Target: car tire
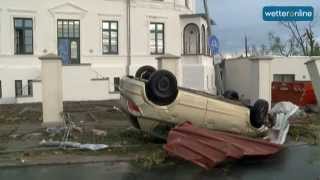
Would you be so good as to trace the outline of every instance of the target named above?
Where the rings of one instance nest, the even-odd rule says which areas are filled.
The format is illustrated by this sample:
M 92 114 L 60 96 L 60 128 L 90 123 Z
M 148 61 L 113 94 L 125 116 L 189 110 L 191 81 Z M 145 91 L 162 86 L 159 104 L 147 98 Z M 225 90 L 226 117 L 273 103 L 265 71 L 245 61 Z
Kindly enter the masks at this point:
M 239 96 L 237 92 L 233 90 L 229 90 L 225 91 L 223 95 L 224 97 L 224 98 L 232 100 L 239 101 Z
M 143 66 L 141 67 L 140 67 L 137 71 L 135 75 L 136 78 L 140 79 L 149 80 L 150 76 L 157 70 L 154 67 L 150 66 Z
M 269 103 L 267 101 L 259 99 L 259 100 L 256 101 L 253 107 L 251 107 L 250 116 L 250 121 L 252 126 L 256 128 L 258 128 L 262 127 L 265 123 L 265 121 L 267 117 L 269 109 Z
M 159 70 L 154 73 L 150 76 L 149 80 L 146 84 L 146 95 L 149 100 L 153 103 L 157 105 L 163 106 L 171 104 L 176 98 L 178 94 L 178 87 L 176 77 L 170 72 L 166 70 Z

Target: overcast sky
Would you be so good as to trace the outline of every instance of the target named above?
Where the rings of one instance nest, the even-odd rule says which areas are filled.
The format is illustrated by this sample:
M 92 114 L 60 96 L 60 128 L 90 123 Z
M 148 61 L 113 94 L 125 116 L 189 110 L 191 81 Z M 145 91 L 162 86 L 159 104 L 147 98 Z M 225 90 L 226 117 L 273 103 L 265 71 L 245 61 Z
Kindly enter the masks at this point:
M 210 13 L 217 25 L 213 27 L 214 33 L 220 40 L 221 48 L 222 53 L 236 53 L 243 52 L 244 46 L 244 36 L 248 35 L 249 45 L 255 44 L 258 48 L 262 44 L 268 45 L 268 32 L 272 32 L 286 39 L 288 35 L 287 31 L 276 22 L 265 22 L 262 18 L 262 10 L 264 6 L 273 5 L 312 6 L 314 7 L 316 16 L 318 16 L 318 10 L 320 10 L 320 0 L 208 0 L 209 9 Z M 320 41 L 320 18 L 315 18 L 319 20 L 314 29 L 316 36 Z M 197 0 L 197 12 L 203 12 L 203 7 L 202 0 Z

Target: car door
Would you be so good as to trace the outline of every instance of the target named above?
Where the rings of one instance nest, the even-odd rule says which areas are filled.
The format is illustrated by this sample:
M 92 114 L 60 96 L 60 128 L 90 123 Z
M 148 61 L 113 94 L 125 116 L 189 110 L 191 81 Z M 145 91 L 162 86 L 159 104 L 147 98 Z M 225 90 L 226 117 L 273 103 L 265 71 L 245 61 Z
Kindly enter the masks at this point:
M 219 99 L 209 98 L 208 100 L 206 117 L 205 118 L 205 123 L 207 128 L 215 130 L 219 130 L 232 132 L 239 133 L 248 133 L 250 125 L 250 112 L 248 108 L 247 107 L 230 102 L 224 101 Z
M 180 89 L 178 97 L 176 100 L 175 105 L 171 108 L 169 108 L 171 114 L 177 122 L 175 123 L 182 123 L 186 121 L 189 121 L 194 124 L 198 126 L 204 127 L 204 122 L 206 111 L 207 102 L 207 98 L 203 96 L 193 93 L 181 90 Z

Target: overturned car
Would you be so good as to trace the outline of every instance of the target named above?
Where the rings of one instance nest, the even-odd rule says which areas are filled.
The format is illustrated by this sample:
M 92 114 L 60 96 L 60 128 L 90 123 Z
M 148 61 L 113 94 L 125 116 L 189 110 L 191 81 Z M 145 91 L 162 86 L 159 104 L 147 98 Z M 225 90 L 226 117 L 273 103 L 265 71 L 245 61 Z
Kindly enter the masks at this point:
M 246 106 L 240 102 L 232 99 L 237 99 L 237 95 L 232 92 L 227 92 L 225 97 L 221 97 L 195 90 L 178 87 L 176 78 L 171 72 L 164 70 L 160 70 L 156 71 L 152 66 L 144 66 L 137 71 L 135 77 L 123 77 L 120 82 L 121 104 L 122 109 L 128 114 L 132 123 L 137 128 L 152 133 L 156 132 L 159 127 L 166 127 L 169 129 L 176 125 L 187 121 L 191 122 L 195 126 L 209 129 L 229 132 L 249 136 L 255 136 L 261 133 L 261 129 L 266 123 L 269 105 L 267 101 L 263 100 L 257 100 L 252 107 Z

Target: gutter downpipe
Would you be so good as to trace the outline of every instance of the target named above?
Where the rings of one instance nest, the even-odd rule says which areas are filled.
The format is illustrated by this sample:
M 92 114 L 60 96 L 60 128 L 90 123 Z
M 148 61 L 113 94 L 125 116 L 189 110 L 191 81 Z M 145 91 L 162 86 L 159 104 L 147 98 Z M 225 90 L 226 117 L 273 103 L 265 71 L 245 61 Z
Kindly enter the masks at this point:
M 131 0 L 127 0 L 126 2 L 127 8 L 127 13 L 126 11 L 127 17 L 127 60 L 126 71 L 126 75 L 129 75 L 130 74 L 131 58 Z

